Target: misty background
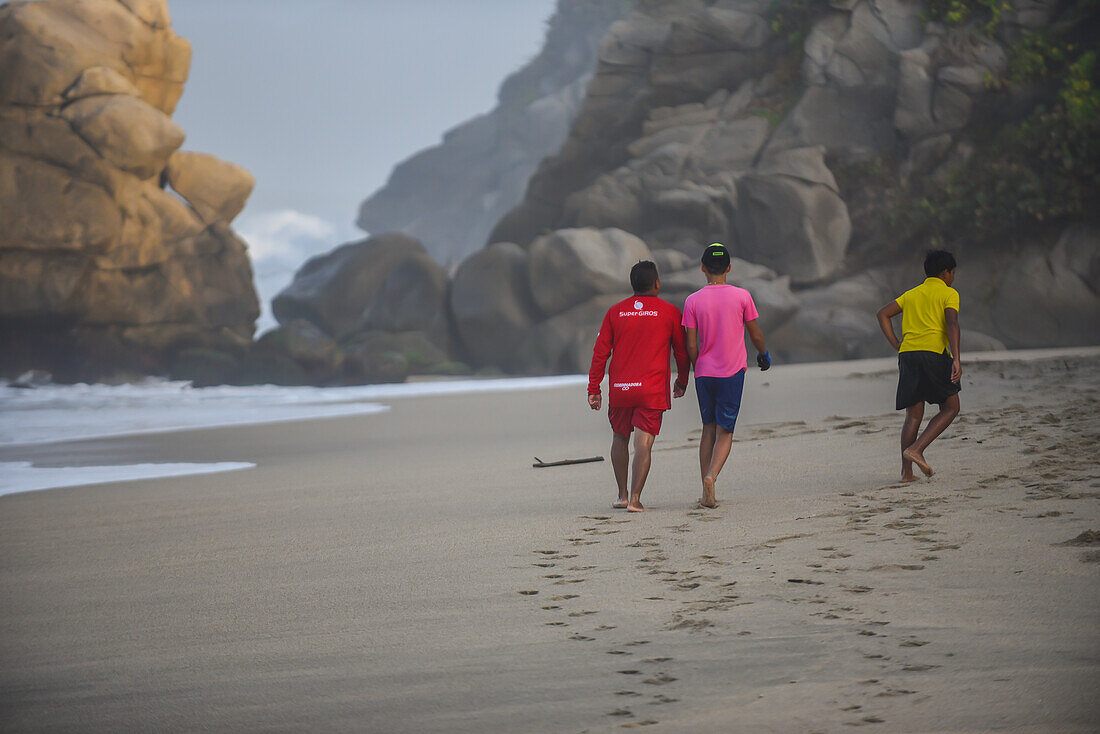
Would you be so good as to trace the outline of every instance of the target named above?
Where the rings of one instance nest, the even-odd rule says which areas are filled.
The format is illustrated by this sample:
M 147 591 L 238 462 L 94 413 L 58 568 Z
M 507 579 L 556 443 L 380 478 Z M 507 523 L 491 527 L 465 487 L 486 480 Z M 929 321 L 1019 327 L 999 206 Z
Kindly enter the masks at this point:
M 421 149 L 438 143 L 444 131 L 493 107 L 500 82 L 539 52 L 555 0 L 482 0 L 456 3 L 445 0 L 409 0 L 399 3 L 377 0 L 177 0 L 170 6 L 174 30 L 192 43 L 191 72 L 174 118 L 187 132 L 184 150 L 211 151 L 248 169 L 256 178 L 256 187 L 233 227 L 248 244 L 262 308 L 257 334 L 275 325 L 269 303 L 304 260 L 365 234 L 354 225 L 359 203 L 384 184 L 394 166 Z

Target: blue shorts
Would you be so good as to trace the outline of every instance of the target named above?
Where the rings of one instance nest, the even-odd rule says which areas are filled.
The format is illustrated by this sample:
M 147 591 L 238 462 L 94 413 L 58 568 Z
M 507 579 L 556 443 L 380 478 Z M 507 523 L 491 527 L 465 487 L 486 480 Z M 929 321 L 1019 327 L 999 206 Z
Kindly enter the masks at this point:
M 733 433 L 740 408 L 746 371 L 742 369 L 733 376 L 723 378 L 703 376 L 694 378 L 703 426 L 717 422 L 720 426 Z

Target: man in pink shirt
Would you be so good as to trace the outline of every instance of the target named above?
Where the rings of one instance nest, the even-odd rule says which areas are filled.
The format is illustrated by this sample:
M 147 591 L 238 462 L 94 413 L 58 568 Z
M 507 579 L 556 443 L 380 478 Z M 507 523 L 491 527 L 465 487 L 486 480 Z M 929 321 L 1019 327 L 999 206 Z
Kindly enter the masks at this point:
M 686 348 L 695 371 L 695 383 L 703 426 L 699 452 L 703 491 L 700 505 L 711 508 L 716 507 L 715 482 L 731 450 L 732 436 L 739 411 L 747 362 L 744 334 L 747 327 L 750 339 L 758 352 L 757 363 L 761 370 L 767 370 L 771 363 L 762 331 L 757 324 L 758 314 L 751 296 L 747 290 L 725 283 L 730 269 L 730 256 L 725 246 L 715 243 L 706 248 L 702 257 L 702 270 L 709 285 L 687 297 L 681 322 L 686 329 Z

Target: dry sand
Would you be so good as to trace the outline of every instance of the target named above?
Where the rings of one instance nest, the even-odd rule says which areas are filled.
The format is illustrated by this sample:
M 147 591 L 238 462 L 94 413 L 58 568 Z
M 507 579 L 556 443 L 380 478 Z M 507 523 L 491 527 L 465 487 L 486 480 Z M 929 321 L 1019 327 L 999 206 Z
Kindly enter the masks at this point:
M 889 732 L 1096 731 L 1100 726 L 1100 537 L 1100 483 L 1097 464 L 1100 349 L 968 357 L 960 418 L 926 454 L 938 473 L 914 484 L 897 485 L 900 414 L 891 410 L 896 371 L 892 359 L 751 370 L 736 444 L 718 484 L 719 509 L 698 510 L 697 415 L 691 392 L 667 416 L 643 499 L 652 511 L 634 516 L 609 509 L 615 493 L 608 462 L 534 470 L 530 462 L 605 454 L 611 439 L 605 416 L 588 410 L 582 388 L 392 401 L 392 412 L 369 416 L 0 450 L 0 460 L 61 464 L 166 461 L 250 461 L 258 468 L 234 473 L 44 491 L 0 497 L 0 731 L 121 731 L 592 732 L 641 727 L 654 732 L 843 732 L 856 725 Z

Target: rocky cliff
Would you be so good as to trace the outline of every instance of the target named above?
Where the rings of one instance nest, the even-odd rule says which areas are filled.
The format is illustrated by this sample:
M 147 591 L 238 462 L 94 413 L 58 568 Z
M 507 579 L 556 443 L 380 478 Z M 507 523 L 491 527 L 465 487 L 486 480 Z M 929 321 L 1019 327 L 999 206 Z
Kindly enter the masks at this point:
M 489 232 L 501 217 L 520 202 L 527 181 L 542 159 L 557 150 L 565 139 L 595 68 L 597 48 L 609 25 L 629 11 L 630 3 L 623 0 L 561 0 L 549 24 L 542 52 L 501 84 L 496 108 L 445 133 L 441 144 L 413 155 L 395 168 L 387 184 L 361 204 L 357 225 L 373 234 L 397 230 L 421 241 L 426 251 L 444 265 L 453 265 L 484 246 Z
M 773 354 L 782 361 L 857 358 L 890 354 L 873 315 L 880 306 L 923 279 L 920 262 L 926 249 L 945 246 L 957 251 L 965 351 L 1095 343 L 1100 330 L 1100 223 L 1100 66 L 1096 54 L 1097 11 L 1091 3 L 1026 0 L 1004 3 L 891 0 L 637 0 L 630 15 L 612 24 L 600 44 L 596 66 L 564 143 L 538 165 L 520 202 L 493 227 L 487 245 L 460 262 L 450 281 L 426 264 L 420 242 L 384 236 L 341 248 L 307 265 L 275 305 L 287 334 L 318 329 L 338 348 L 352 347 L 360 357 L 381 353 L 431 370 L 431 363 L 524 372 L 585 371 L 601 317 L 610 304 L 630 293 L 627 271 L 639 259 L 653 258 L 662 271 L 663 296 L 678 304 L 704 283 L 697 262 L 704 244 L 722 240 L 737 256 L 730 280 L 752 291 Z M 383 292 L 396 297 L 416 287 L 416 320 L 398 320 L 396 310 L 379 311 Z M 403 258 L 418 263 L 415 271 L 393 264 Z M 403 205 L 417 211 L 412 188 Z
M 9 374 L 28 368 L 45 368 L 64 380 L 93 379 L 119 372 L 176 372 L 213 349 L 217 359 L 232 360 L 248 351 L 258 310 L 245 244 L 228 227 L 252 191 L 253 178 L 246 170 L 207 154 L 179 151 L 185 133 L 170 119 L 189 73 L 190 44 L 172 32 L 166 0 L 41 0 L 0 5 L 0 370 Z
M 934 245 L 954 248 L 963 264 L 956 286 L 963 292 L 968 349 L 1094 343 L 1100 331 L 1100 230 L 1096 225 L 1100 137 L 1096 8 L 1091 3 L 1024 0 L 996 5 L 958 1 L 861 0 L 765 2 L 758 0 L 638 2 L 633 16 L 612 25 L 600 48 L 599 63 L 568 140 L 533 175 L 523 202 L 501 219 L 488 241 L 517 243 L 532 262 L 547 232 L 616 228 L 637 236 L 653 250 L 671 249 L 695 258 L 708 241 L 725 241 L 738 256 L 790 278 L 795 305 L 779 320 L 762 318 L 775 352 L 783 359 L 837 359 L 889 353 L 872 316 L 876 308 L 921 278 L 920 255 Z M 534 319 L 558 318 L 544 309 Z

